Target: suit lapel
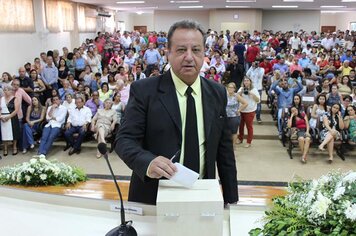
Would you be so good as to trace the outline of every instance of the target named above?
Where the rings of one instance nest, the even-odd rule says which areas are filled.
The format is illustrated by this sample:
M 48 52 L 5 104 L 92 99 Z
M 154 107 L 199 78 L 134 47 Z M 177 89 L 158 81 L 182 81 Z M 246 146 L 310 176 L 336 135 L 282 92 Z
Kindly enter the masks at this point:
M 210 136 L 211 127 L 212 123 L 213 123 L 215 106 L 214 97 L 207 82 L 205 79 L 201 79 L 202 97 L 203 108 L 204 124 L 205 140 L 207 141 L 209 136 Z
M 159 99 L 170 116 L 179 131 L 180 137 L 182 133 L 181 117 L 180 113 L 178 101 L 176 93 L 175 88 L 170 72 L 168 72 L 163 75 L 162 76 L 159 87 L 159 91 L 161 94 L 159 95 Z

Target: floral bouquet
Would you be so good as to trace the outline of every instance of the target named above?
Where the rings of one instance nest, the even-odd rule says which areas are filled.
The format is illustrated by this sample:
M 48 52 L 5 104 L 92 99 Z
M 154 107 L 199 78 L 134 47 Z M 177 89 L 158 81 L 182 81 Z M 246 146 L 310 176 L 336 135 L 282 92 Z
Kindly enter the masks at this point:
M 309 235 L 314 236 L 334 235 L 341 236 L 356 236 L 356 172 L 349 172 L 345 174 L 334 172 L 321 177 L 320 179 L 311 181 L 300 181 L 290 184 L 288 188 L 288 195 L 274 198 L 272 208 L 266 212 L 262 220 L 264 224 L 263 228 L 252 229 L 249 234 L 253 236 L 272 235 L 286 235 L 305 236 Z
M 36 186 L 59 185 L 69 185 L 74 184 L 78 182 L 85 181 L 87 177 L 83 170 L 76 167 L 72 167 L 63 163 L 56 161 L 49 161 L 44 158 L 37 159 L 32 159 L 28 162 L 16 165 L 12 167 L 4 167 L 0 169 L 0 184 L 5 185 L 15 185 Z

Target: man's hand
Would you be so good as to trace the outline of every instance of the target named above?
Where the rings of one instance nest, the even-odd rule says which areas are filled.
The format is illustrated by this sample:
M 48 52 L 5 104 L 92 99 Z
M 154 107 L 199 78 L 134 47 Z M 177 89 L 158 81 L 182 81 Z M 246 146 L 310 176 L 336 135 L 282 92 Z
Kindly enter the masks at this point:
M 66 126 L 66 130 L 70 129 L 71 128 L 71 124 L 69 123 L 67 123 Z
M 86 132 L 87 130 L 87 125 L 85 123 L 82 127 L 83 132 Z
M 148 177 L 153 178 L 160 179 L 158 178 L 164 177 L 168 179 L 169 179 L 174 175 L 177 170 L 176 166 L 173 164 L 171 160 L 166 158 L 162 156 L 157 156 L 156 158 L 152 160 L 148 168 L 147 175 L 148 173 Z

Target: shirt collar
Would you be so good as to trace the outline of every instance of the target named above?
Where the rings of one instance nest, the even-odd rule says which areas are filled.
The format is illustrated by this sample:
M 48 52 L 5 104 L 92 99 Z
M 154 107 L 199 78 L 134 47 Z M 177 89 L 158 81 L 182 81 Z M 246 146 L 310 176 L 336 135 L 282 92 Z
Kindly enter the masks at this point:
M 188 87 L 188 85 L 183 82 L 173 71 L 174 70 L 170 69 L 173 81 L 174 84 L 176 89 L 181 96 L 185 96 L 186 91 Z M 195 81 L 190 87 L 193 89 L 193 93 L 197 95 L 199 95 L 201 90 L 201 86 L 200 79 L 199 75 L 198 75 L 196 80 Z

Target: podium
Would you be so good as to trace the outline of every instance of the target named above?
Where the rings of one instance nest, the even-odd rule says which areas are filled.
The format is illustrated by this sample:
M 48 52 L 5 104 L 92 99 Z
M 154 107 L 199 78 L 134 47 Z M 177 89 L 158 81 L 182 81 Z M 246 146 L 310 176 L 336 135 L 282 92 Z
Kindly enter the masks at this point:
M 223 235 L 224 207 L 223 198 L 218 180 L 214 179 L 210 179 L 208 180 L 197 180 L 192 188 L 185 188 L 169 180 L 160 180 L 158 189 L 157 202 L 157 236 L 164 236 L 169 235 L 172 236 L 194 236 L 198 235 L 211 236 L 219 236 Z

